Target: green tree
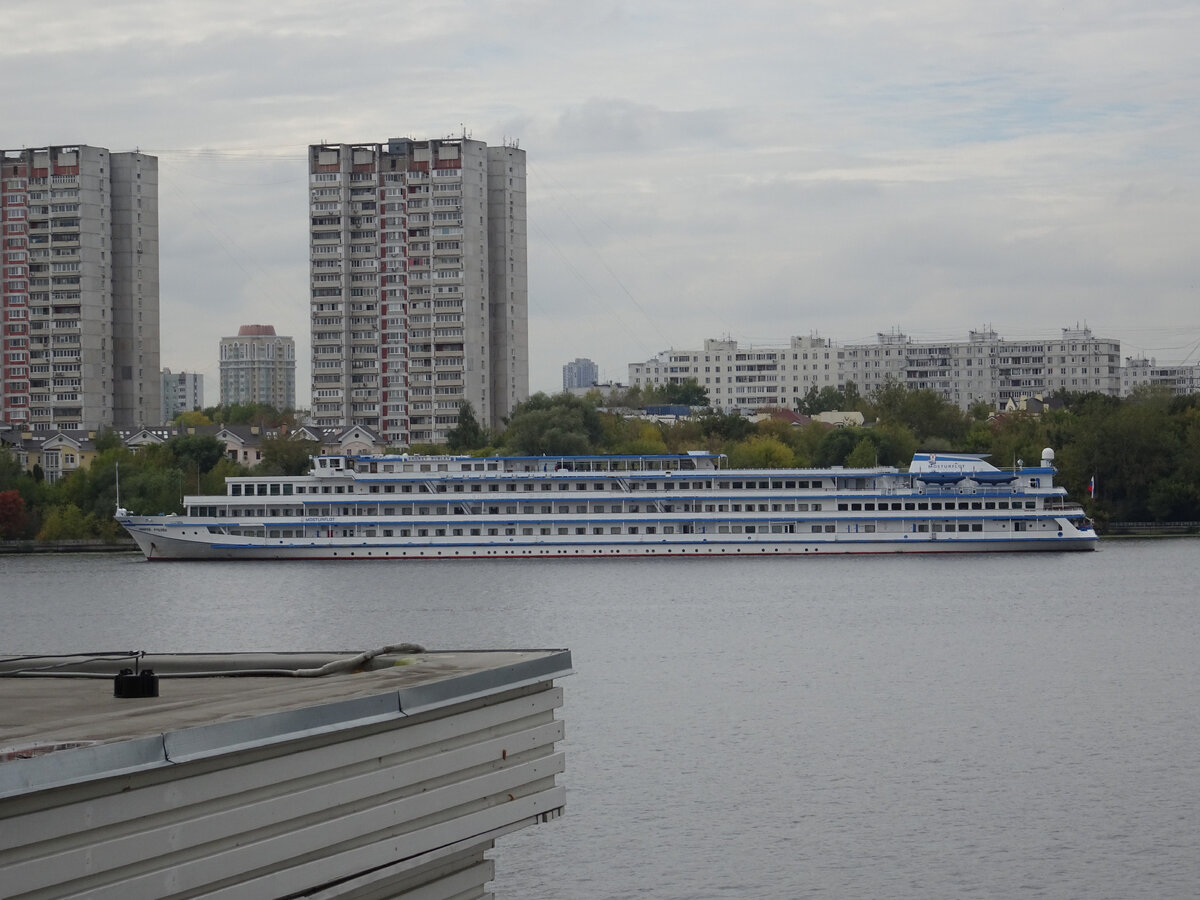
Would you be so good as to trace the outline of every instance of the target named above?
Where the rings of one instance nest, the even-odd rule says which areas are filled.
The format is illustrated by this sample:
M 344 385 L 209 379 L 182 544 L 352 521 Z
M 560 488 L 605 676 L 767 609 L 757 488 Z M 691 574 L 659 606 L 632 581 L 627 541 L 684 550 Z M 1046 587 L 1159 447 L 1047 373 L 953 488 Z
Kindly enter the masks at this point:
M 85 539 L 95 536 L 95 521 L 72 503 L 64 506 L 57 506 L 50 510 L 36 538 L 41 541 L 74 540 Z
M 604 428 L 598 410 L 584 399 L 565 393 L 551 397 L 539 392 L 515 407 L 509 418 L 503 441 L 504 446 L 518 455 L 585 455 L 596 451 L 604 434 Z
M 729 454 L 730 466 L 736 468 L 786 468 L 794 465 L 794 454 L 791 448 L 773 436 L 755 435 L 734 445 Z
M 711 411 L 699 417 L 698 424 L 702 435 L 706 437 L 714 437 L 726 441 L 736 441 L 748 438 L 756 430 L 752 422 L 736 413 L 724 413 Z
M 672 404 L 694 406 L 709 406 L 709 398 L 707 389 L 701 386 L 695 378 L 689 378 L 677 383 L 669 383 L 663 386 L 662 391 L 663 400 L 667 404 Z
M 166 450 L 176 466 L 183 471 L 200 475 L 210 470 L 226 453 L 226 444 L 214 436 L 208 435 L 177 434 L 168 439 L 165 445 Z
M 877 445 L 869 438 L 864 436 L 855 446 L 846 459 L 845 465 L 850 468 L 871 468 L 877 464 Z
M 255 468 L 256 474 L 296 476 L 306 473 L 311 468 L 311 458 L 320 454 L 321 446 L 317 441 L 298 438 L 290 435 L 272 434 L 263 438 L 261 442 L 261 460 Z
M 457 424 L 447 433 L 447 446 L 453 452 L 459 452 L 480 449 L 486 447 L 489 442 L 489 436 L 486 430 L 479 424 L 472 406 L 469 402 L 464 401 L 459 404 Z

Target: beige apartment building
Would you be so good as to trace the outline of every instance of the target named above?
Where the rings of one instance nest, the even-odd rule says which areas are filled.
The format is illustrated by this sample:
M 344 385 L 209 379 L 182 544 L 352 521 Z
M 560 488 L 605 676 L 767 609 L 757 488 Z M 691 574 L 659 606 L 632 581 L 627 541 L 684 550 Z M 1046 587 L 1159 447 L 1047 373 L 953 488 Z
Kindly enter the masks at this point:
M 1123 392 L 1119 340 L 1095 337 L 1088 328 L 1064 328 L 1055 340 L 1006 340 L 989 328 L 970 332 L 966 341 L 935 342 L 915 340 L 900 332 L 879 333 L 874 344 L 841 344 L 814 337 L 793 337 L 787 346 L 744 346 L 733 340 L 707 340 L 702 351 L 665 351 L 649 361 L 628 364 L 630 385 L 651 386 L 693 378 L 707 389 L 712 406 L 725 410 L 777 407 L 796 408 L 810 389 L 831 386 L 841 390 L 852 381 L 862 395 L 869 395 L 891 381 L 916 389 L 932 389 L 964 410 L 978 401 L 1000 410 L 1010 401 L 1060 390 L 1103 393 L 1118 397 Z
M 272 325 L 245 325 L 240 327 L 237 336 L 221 338 L 219 350 L 220 403 L 224 405 L 261 403 L 269 405 L 279 410 L 294 409 L 296 404 L 295 343 L 292 337 L 277 335 Z
M 0 170 L 4 265 L 2 305 L 3 346 L 0 373 L 0 421 L 31 431 L 158 425 L 161 419 L 159 330 L 158 159 L 138 152 L 117 153 L 84 144 L 1 151 Z
M 312 423 L 319 428 L 358 425 L 373 429 L 391 446 L 443 441 L 457 422 L 459 403 L 469 401 L 483 424 L 496 424 L 528 394 L 528 315 L 525 153 L 515 145 L 491 146 L 465 137 L 440 139 L 395 138 L 383 143 L 312 145 L 309 149 L 312 375 Z

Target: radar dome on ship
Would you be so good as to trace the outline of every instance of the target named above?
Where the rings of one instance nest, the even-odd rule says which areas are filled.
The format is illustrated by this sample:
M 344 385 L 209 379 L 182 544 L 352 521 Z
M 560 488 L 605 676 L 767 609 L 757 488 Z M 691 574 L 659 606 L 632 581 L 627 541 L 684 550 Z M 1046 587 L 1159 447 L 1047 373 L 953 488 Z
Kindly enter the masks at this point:
M 1041 457 L 1042 459 L 1042 467 L 1049 467 L 1055 458 L 1055 454 L 1053 448 L 1044 448 Z

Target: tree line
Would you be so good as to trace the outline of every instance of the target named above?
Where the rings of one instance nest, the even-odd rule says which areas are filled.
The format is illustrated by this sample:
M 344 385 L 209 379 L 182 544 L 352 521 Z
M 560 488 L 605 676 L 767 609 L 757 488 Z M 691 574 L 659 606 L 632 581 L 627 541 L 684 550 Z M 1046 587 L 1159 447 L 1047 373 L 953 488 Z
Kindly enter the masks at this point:
M 732 467 L 907 466 L 916 450 L 977 453 L 1003 469 L 1023 461 L 1035 466 L 1047 446 L 1056 452 L 1057 479 L 1101 524 L 1118 521 L 1160 522 L 1200 521 L 1200 395 L 1173 396 L 1164 387 L 1142 387 L 1125 399 L 1094 393 L 1057 392 L 1042 413 L 1014 412 L 996 414 L 983 402 L 963 411 L 934 391 L 890 382 L 868 397 L 859 394 L 852 383 L 840 391 L 828 387 L 810 392 L 801 409 L 811 414 L 831 409 L 860 411 L 867 426 L 834 428 L 817 423 L 797 426 L 777 417 L 753 423 L 739 415 L 707 409 L 693 418 L 663 423 L 605 412 L 599 393 L 585 397 L 537 394 L 517 406 L 498 430 L 483 429 L 467 404 L 448 440 L 451 450 L 478 454 L 575 455 L 598 453 L 656 454 L 703 450 L 726 454 Z
M 126 447 L 115 430 L 99 431 L 94 442 L 98 453 L 89 466 L 79 468 L 50 484 L 36 471 L 26 472 L 11 453 L 0 451 L 0 540 L 34 539 L 44 541 L 88 539 L 118 540 L 125 534 L 113 518 L 117 505 L 119 480 L 120 505 L 140 514 L 181 513 L 183 494 L 222 494 L 226 477 L 249 474 L 300 474 L 307 470 L 309 457 L 321 452 L 318 442 L 271 435 L 262 440 L 262 460 L 251 469 L 227 457 L 224 442 L 210 435 L 180 434 L 134 452 Z
M 1118 521 L 1200 521 L 1200 396 L 1173 396 L 1163 388 L 1141 388 L 1125 399 L 1090 393 L 1059 393 L 1053 408 L 1038 415 L 1022 412 L 993 415 L 981 404 L 964 413 L 936 392 L 890 383 L 866 398 L 847 385 L 845 391 L 818 390 L 813 402 L 862 411 L 867 427 L 832 428 L 814 423 L 798 426 L 777 417 L 756 422 L 709 408 L 692 418 L 662 423 L 606 411 L 604 397 L 536 394 L 517 406 L 497 429 L 483 428 L 469 404 L 464 404 L 447 444 L 408 447 L 411 452 L 511 455 L 662 454 L 701 450 L 727 455 L 729 466 L 757 468 L 906 466 L 916 450 L 972 452 L 988 456 L 992 463 L 1005 468 L 1023 460 L 1035 465 L 1044 446 L 1055 449 L 1058 480 L 1101 524 Z M 264 437 L 262 461 L 251 470 L 226 457 L 223 442 L 209 436 L 181 435 L 132 453 L 113 431 L 99 433 L 95 461 L 51 484 L 22 469 L 11 454 L 0 452 L 0 539 L 117 538 L 121 531 L 114 521 L 118 464 L 122 505 L 138 513 L 182 512 L 182 495 L 223 493 L 225 477 L 243 474 L 301 474 L 320 447 L 314 442 L 285 437 Z

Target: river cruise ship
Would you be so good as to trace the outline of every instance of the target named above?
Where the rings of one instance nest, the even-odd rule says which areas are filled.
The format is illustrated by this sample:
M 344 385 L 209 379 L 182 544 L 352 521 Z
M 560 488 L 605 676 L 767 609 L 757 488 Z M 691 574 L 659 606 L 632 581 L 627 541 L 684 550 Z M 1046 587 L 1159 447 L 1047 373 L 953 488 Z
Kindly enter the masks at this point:
M 225 495 L 184 497 L 185 515 L 137 515 L 119 508 L 117 517 L 149 560 L 232 559 L 416 559 L 802 555 L 861 553 L 1091 550 L 1098 538 L 1081 507 L 1067 499 L 1065 488 L 1054 485 L 1053 450 L 1045 450 L 1040 465 L 1002 470 L 971 454 L 916 453 L 909 468 L 729 469 L 724 456 L 708 453 L 638 456 L 506 457 L 425 456 L 315 457 L 310 474 L 299 476 L 248 476 L 228 478 Z

